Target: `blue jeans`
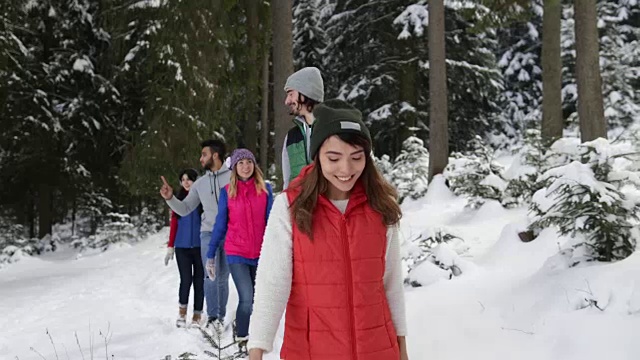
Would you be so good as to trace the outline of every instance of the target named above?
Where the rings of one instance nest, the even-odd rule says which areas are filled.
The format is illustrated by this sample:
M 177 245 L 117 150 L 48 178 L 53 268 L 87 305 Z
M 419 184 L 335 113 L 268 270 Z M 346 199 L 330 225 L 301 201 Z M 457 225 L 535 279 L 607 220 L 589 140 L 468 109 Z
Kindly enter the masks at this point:
M 251 265 L 238 263 L 236 264 L 229 264 L 232 277 L 238 293 L 239 299 L 236 316 L 236 336 L 240 337 L 244 337 L 248 336 L 249 324 L 252 308 L 254 295 L 256 272 L 257 267 Z
M 226 315 L 226 309 L 229 293 L 229 267 L 222 244 L 221 244 L 215 255 L 215 280 L 210 280 L 205 270 L 204 288 L 205 298 L 207 306 L 207 316 L 210 318 L 217 318 L 223 321 Z M 204 267 L 206 266 L 207 254 L 211 237 L 211 232 L 200 232 L 201 246 L 201 255 Z

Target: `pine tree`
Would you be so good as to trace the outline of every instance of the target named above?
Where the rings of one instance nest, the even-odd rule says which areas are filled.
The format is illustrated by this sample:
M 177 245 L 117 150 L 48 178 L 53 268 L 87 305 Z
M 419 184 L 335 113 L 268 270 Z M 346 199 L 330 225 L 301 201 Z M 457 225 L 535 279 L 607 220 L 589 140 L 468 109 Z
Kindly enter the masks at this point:
M 502 201 L 507 208 L 529 203 L 534 193 L 545 185 L 543 182 L 538 180 L 538 175 L 547 170 L 548 166 L 546 160 L 547 155 L 545 143 L 543 141 L 540 130 L 532 129 L 526 131 L 524 139 L 524 144 L 518 151 L 516 157 L 508 170 L 505 172 L 504 177 L 508 182 Z
M 198 167 L 197 157 L 202 139 L 221 138 L 231 147 L 235 146 L 239 120 L 229 114 L 244 114 L 245 99 L 249 94 L 238 77 L 247 77 L 243 71 L 245 58 L 234 57 L 241 48 L 246 48 L 246 25 L 233 28 L 230 24 L 243 18 L 244 14 L 239 4 L 210 3 L 206 6 L 196 6 L 189 2 L 165 2 L 154 8 L 135 8 L 129 15 L 136 21 L 129 24 L 128 37 L 125 42 L 128 52 L 122 54 L 123 63 L 119 80 L 123 82 L 131 78 L 138 79 L 130 86 L 122 85 L 129 98 L 137 100 L 135 93 L 142 91 L 145 97 L 132 103 L 128 114 L 140 117 L 142 122 L 135 125 L 129 134 L 120 175 L 124 185 L 131 194 L 141 197 L 149 197 L 157 193 L 157 181 L 159 174 L 172 179 L 180 168 Z M 228 16 L 218 17 L 220 12 L 225 12 Z
M 406 139 L 403 143 L 402 151 L 395 160 L 391 172 L 391 181 L 396 187 L 398 191 L 399 203 L 408 197 L 415 199 L 422 197 L 426 194 L 428 188 L 429 160 L 429 154 L 422 140 L 414 136 Z
M 444 175 L 452 192 L 457 195 L 468 197 L 469 200 L 468 205 L 472 208 L 478 208 L 484 204 L 488 199 L 497 201 L 501 201 L 507 184 L 503 177 L 504 167 L 495 161 L 493 150 L 485 144 L 481 138 L 477 136 L 470 145 L 473 150 L 466 153 L 453 153 L 448 165 L 445 170 Z
M 296 69 L 311 66 L 317 67 L 324 75 L 324 49 L 326 48 L 328 40 L 325 31 L 320 25 L 320 21 L 319 0 L 294 0 L 293 19 L 294 23 L 293 36 L 294 65 Z
M 328 91 L 352 103 L 362 111 L 371 127 L 377 154 L 386 153 L 396 156 L 402 147 L 402 141 L 413 134 L 425 139 L 428 131 L 428 50 L 426 41 L 428 10 L 425 4 L 398 0 L 379 3 L 369 3 L 353 0 L 337 3 L 333 14 L 327 22 L 327 34 L 334 40 L 327 49 L 328 78 L 327 83 Z M 495 100 L 501 85 L 501 75 L 495 68 L 495 59 L 493 53 L 496 44 L 493 32 L 471 33 L 473 22 L 478 20 L 478 16 L 465 16 L 469 13 L 479 13 L 483 8 L 467 2 L 446 2 L 445 14 L 447 30 L 446 36 L 447 66 L 450 110 L 449 114 L 451 147 L 455 150 L 464 149 L 475 134 L 483 134 L 491 128 L 491 115 L 497 108 Z
M 626 127 L 630 125 L 638 111 L 638 84 L 639 80 L 638 40 L 640 36 L 640 24 L 634 21 L 640 14 L 640 9 L 634 3 L 627 0 L 599 0 L 597 4 L 598 24 L 600 48 L 600 67 L 602 78 L 603 98 L 606 120 L 609 128 Z M 574 12 L 572 7 L 566 5 L 563 11 L 562 35 L 563 61 L 563 106 L 564 112 L 570 123 L 577 124 L 577 90 L 575 74 L 575 51 Z
M 109 172 L 110 155 L 119 144 L 113 142 L 121 130 L 118 122 L 120 111 L 119 91 L 110 82 L 110 68 L 99 61 L 109 52 L 110 36 L 101 25 L 101 13 L 97 1 L 80 0 L 72 2 L 53 3 L 43 2 L 30 2 L 22 7 L 10 8 L 16 30 L 11 38 L 17 50 L 7 63 L 9 78 L 6 84 L 8 95 L 2 116 L 6 122 L 3 131 L 3 147 L 6 153 L 7 165 L 17 169 L 10 179 L 2 184 L 23 183 L 16 195 L 22 198 L 18 202 L 33 202 L 37 206 L 40 238 L 50 233 L 55 220 L 66 216 L 67 203 L 76 197 L 78 190 L 101 186 L 108 182 L 101 175 Z M 48 174 L 46 178 L 36 175 L 31 169 Z M 95 173 L 98 169 L 107 170 L 102 173 Z
M 535 193 L 530 209 L 534 214 L 534 221 L 529 228 L 535 233 L 552 226 L 557 227 L 560 235 L 569 235 L 578 241 L 572 245 L 574 265 L 582 261 L 613 261 L 626 258 L 635 250 L 637 239 L 632 231 L 640 222 L 640 200 L 629 195 L 628 188 L 640 189 L 640 174 L 632 168 L 629 156 L 634 149 L 628 142 L 615 145 L 604 139 L 597 140 L 577 145 L 577 149 L 580 154 L 580 161 L 573 161 L 565 165 L 548 170 L 542 176 L 542 180 L 548 181 L 549 186 L 540 190 Z M 628 161 L 619 161 L 624 158 Z
M 496 119 L 498 127 L 492 138 L 492 144 L 497 147 L 508 147 L 512 144 L 518 143 L 527 129 L 534 127 L 542 117 L 541 111 L 542 87 L 542 71 L 540 63 L 541 49 L 541 38 L 540 31 L 542 20 L 542 7 L 534 2 L 527 21 L 516 22 L 509 26 L 497 30 L 499 42 L 506 45 L 506 50 L 498 54 L 499 58 L 498 65 L 504 79 L 504 89 L 501 93 L 499 100 L 501 111 L 496 114 Z
M 392 164 L 388 155 L 384 154 L 379 158 L 375 157 L 375 155 L 372 155 L 376 166 L 383 176 L 389 183 L 393 183 L 392 176 L 393 164 Z
M 626 0 L 601 2 L 598 7 L 600 26 L 600 47 L 605 115 L 609 128 L 622 127 L 627 128 L 640 113 L 640 107 L 639 103 L 640 97 L 640 66 L 640 26 L 631 22 L 632 16 L 640 16 L 640 7 Z

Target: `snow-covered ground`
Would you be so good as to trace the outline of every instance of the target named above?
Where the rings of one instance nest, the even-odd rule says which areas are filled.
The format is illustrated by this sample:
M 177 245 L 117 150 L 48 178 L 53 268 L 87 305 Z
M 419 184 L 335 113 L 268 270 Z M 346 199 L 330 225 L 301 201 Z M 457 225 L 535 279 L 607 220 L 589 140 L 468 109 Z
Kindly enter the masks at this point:
M 579 360 L 592 359 L 622 360 L 640 359 L 640 251 L 619 263 L 567 268 L 558 250 L 564 240 L 558 239 L 552 231 L 545 231 L 532 243 L 521 243 L 516 232 L 526 227 L 526 209 L 506 210 L 491 201 L 478 210 L 465 209 L 463 201 L 450 194 L 435 181 L 425 199 L 405 203 L 402 233 L 405 240 L 437 228 L 445 229 L 463 238 L 467 250 L 460 258 L 470 263 L 461 276 L 440 280 L 421 288 L 406 288 L 410 359 L 466 360 L 527 359 Z M 168 355 L 177 356 L 186 351 L 198 354 L 198 358 L 207 358 L 202 352 L 212 349 L 195 329 L 176 329 L 178 273 L 174 262 L 165 268 L 163 260 L 168 233 L 166 229 L 133 245 L 123 245 L 103 253 L 78 257 L 71 249 L 24 260 L 0 270 L 0 359 L 112 359 L 160 359 Z M 232 285 L 228 317 L 233 316 L 237 298 Z M 274 352 L 265 359 L 278 359 Z

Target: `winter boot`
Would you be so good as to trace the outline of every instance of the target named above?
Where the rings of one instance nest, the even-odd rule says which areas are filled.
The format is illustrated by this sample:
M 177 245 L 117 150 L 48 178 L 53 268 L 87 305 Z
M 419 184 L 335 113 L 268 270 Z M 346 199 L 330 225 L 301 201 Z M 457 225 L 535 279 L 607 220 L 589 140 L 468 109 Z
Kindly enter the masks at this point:
M 192 319 L 191 327 L 198 328 L 202 327 L 201 326 L 201 314 L 200 312 L 196 313 L 194 312 Z
M 247 344 L 248 342 L 248 336 L 244 336 L 246 337 L 236 337 L 235 339 L 237 343 L 238 347 L 238 352 L 241 354 L 248 354 Z
M 247 336 L 243 336 L 245 337 L 236 337 L 236 339 L 238 347 L 238 355 L 242 356 L 246 356 L 249 355 L 249 351 L 247 348 L 247 344 L 249 341 L 249 337 Z
M 179 309 L 179 316 L 177 320 L 176 321 L 176 326 L 179 328 L 186 327 L 186 321 L 187 309 L 186 305 L 185 307 L 180 306 Z
M 214 331 L 218 334 L 222 334 L 224 331 L 224 323 L 220 320 L 218 318 L 212 317 L 214 318 L 209 318 L 206 327 Z

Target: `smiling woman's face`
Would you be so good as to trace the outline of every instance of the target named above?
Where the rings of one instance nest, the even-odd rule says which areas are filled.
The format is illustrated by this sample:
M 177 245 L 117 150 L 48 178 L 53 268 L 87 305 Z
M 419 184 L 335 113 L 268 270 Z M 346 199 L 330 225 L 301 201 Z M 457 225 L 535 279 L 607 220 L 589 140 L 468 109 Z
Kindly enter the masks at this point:
M 329 181 L 327 195 L 330 199 L 335 200 L 347 199 L 351 190 L 362 173 L 366 164 L 365 152 L 363 147 L 349 144 L 340 139 L 336 134 L 326 139 L 319 150 L 319 159 L 323 176 Z
M 183 188 L 187 191 L 190 191 L 191 186 L 193 185 L 193 181 L 190 179 L 189 178 L 187 174 L 183 174 L 181 181 L 181 184 Z

